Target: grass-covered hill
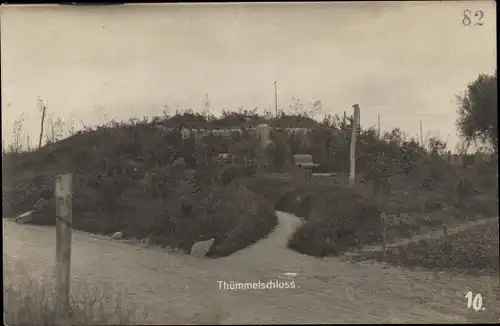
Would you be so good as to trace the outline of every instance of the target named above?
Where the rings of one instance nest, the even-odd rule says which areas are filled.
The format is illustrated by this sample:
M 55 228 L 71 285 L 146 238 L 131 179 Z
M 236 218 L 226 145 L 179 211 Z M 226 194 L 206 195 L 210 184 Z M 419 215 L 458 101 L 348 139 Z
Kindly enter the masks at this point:
M 256 241 L 269 233 L 277 223 L 274 209 L 289 211 L 302 217 L 307 221 L 290 240 L 290 249 L 317 256 L 339 254 L 353 247 L 381 242 L 382 237 L 381 212 L 396 216 L 387 231 L 389 238 L 409 236 L 425 227 L 440 225 L 444 216 L 452 214 L 460 219 L 497 214 L 497 181 L 491 176 L 496 176 L 497 164 L 492 160 L 457 166 L 451 161 L 444 142 L 432 138 L 425 148 L 414 139 L 407 139 L 398 128 L 379 136 L 374 128 L 361 129 L 358 134 L 356 148 L 357 181 L 353 189 L 346 189 L 349 167 L 350 119 L 328 116 L 322 121 L 317 121 L 304 114 L 284 115 L 274 118 L 250 112 L 225 112 L 220 118 L 208 117 L 188 111 L 171 117 L 115 122 L 77 132 L 69 137 L 30 151 L 4 153 L 2 160 L 4 181 L 3 201 L 4 217 L 35 209 L 34 224 L 54 223 L 53 179 L 56 174 L 72 173 L 74 178 L 73 215 L 75 229 L 107 234 L 122 230 L 126 237 L 151 238 L 157 243 L 188 250 L 194 242 L 211 238 L 217 239 L 211 256 L 227 255 Z M 224 137 L 212 135 L 200 140 L 182 140 L 179 128 L 222 129 L 253 127 L 263 123 L 277 128 L 271 135 L 274 144 L 263 151 L 254 136 L 247 132 Z M 337 172 L 337 177 L 310 180 L 294 166 L 293 154 L 309 153 L 320 166 L 318 172 Z M 235 164 L 224 164 L 216 161 L 216 153 L 234 153 Z M 281 128 L 308 128 L 309 132 L 300 135 L 287 132 Z M 269 173 L 286 173 L 289 177 L 273 177 Z

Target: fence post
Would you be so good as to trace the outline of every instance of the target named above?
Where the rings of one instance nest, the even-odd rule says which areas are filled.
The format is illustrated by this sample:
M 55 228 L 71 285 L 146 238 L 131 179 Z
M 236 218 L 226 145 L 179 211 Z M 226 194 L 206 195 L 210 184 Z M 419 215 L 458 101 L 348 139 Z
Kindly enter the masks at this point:
M 382 239 L 383 243 L 382 245 L 383 251 L 382 256 L 383 254 L 383 260 L 384 262 L 386 257 L 387 243 L 387 217 L 385 213 L 384 212 L 380 214 L 380 216 L 382 227 Z
M 444 268 L 451 268 L 450 264 L 452 253 L 452 245 L 449 237 L 447 224 L 443 219 L 441 225 L 443 230 L 444 236 L 444 249 L 443 251 L 445 255 L 445 264 Z
M 55 277 L 56 297 L 56 321 L 58 325 L 70 326 L 69 313 L 70 284 L 71 240 L 72 214 L 72 174 L 66 174 L 64 175 L 57 175 L 55 183 L 56 213 L 56 273 Z
M 350 148 L 350 166 L 349 183 L 349 187 L 353 187 L 355 182 L 355 149 L 357 132 L 358 126 L 358 122 L 360 118 L 360 109 L 358 104 L 353 104 L 354 111 L 352 123 L 352 132 Z

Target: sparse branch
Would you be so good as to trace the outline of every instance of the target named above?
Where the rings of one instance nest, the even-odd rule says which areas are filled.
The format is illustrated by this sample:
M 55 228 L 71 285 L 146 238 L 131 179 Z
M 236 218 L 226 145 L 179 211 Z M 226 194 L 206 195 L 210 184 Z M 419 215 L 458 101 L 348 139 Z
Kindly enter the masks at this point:
M 20 152 L 22 148 L 22 138 L 24 119 L 24 113 L 22 113 L 19 119 L 18 119 L 14 122 L 13 133 L 13 142 L 10 146 L 10 151 L 15 152 Z

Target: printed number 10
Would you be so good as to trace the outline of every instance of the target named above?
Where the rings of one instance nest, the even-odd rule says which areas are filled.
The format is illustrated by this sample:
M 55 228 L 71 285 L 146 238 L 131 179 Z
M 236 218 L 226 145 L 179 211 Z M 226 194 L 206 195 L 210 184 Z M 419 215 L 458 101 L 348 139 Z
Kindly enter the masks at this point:
M 484 308 L 482 306 L 482 298 L 481 294 L 476 294 L 473 299 L 473 294 L 470 290 L 465 296 L 467 299 L 467 308 L 472 308 L 476 311 L 484 310 Z

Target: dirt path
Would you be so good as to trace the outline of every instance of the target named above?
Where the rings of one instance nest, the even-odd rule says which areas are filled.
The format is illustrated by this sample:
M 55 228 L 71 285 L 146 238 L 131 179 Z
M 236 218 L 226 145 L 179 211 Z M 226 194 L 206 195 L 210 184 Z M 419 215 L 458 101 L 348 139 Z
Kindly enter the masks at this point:
M 72 277 L 76 280 L 85 279 L 88 283 L 127 288 L 130 296 L 126 298 L 138 306 L 147 307 L 151 310 L 150 323 L 215 322 L 243 324 L 278 323 L 349 323 L 466 322 L 470 319 L 471 311 L 466 309 L 465 293 L 469 290 L 483 295 L 483 305 L 488 309 L 494 309 L 493 302 L 485 291 L 495 280 L 491 277 L 456 276 L 444 273 L 437 279 L 435 273 L 388 267 L 375 263 L 350 263 L 339 257 L 318 259 L 296 253 L 286 248 L 286 239 L 300 223 L 298 217 L 278 211 L 279 225 L 267 238 L 226 258 L 214 259 L 196 259 L 185 255 L 166 252 L 160 249 L 122 243 L 76 231 L 73 235 Z M 20 261 L 34 273 L 50 272 L 54 267 L 55 246 L 55 228 L 20 225 L 4 220 L 4 251 L 11 260 Z M 217 281 L 240 282 L 277 280 L 284 272 L 296 272 L 294 289 L 284 289 L 220 291 Z M 195 320 L 187 318 L 197 313 L 201 313 Z

